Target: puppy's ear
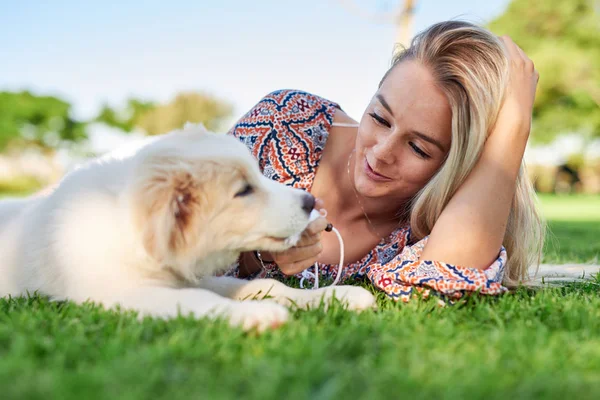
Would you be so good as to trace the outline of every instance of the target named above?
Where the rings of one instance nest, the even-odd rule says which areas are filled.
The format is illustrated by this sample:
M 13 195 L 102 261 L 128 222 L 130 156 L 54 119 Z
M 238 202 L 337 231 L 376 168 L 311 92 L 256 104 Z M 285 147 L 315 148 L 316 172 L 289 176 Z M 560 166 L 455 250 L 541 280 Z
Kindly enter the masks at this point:
M 163 160 L 148 167 L 140 178 L 136 197 L 138 204 L 134 206 L 139 210 L 138 225 L 141 231 L 144 248 L 156 261 L 168 263 L 173 261 L 197 243 L 199 233 L 199 229 L 206 214 L 204 209 L 206 201 L 203 192 L 203 183 L 193 174 L 191 169 L 179 162 L 167 162 Z

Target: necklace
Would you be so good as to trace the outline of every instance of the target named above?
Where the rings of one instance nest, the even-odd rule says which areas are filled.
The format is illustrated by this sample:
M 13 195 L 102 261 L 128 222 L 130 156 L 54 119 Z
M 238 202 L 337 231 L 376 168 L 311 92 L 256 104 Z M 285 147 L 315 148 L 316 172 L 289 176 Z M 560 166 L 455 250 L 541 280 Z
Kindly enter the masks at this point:
M 361 202 L 357 191 L 354 184 L 352 182 L 350 175 L 350 163 L 351 159 L 355 152 L 354 149 L 349 156 L 347 166 L 347 171 L 348 177 L 354 191 L 355 196 L 360 207 L 367 221 L 370 226 L 372 231 L 376 236 L 380 238 L 380 243 L 384 243 L 386 241 L 384 236 L 379 234 L 375 228 L 373 224 L 365 210 Z

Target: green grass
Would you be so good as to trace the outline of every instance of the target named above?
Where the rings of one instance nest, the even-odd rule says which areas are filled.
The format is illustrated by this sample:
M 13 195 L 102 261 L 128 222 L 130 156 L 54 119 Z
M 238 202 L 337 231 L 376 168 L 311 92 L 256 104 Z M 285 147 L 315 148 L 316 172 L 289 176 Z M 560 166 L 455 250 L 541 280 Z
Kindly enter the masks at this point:
M 550 263 L 566 263 L 570 262 L 589 263 L 600 263 L 600 196 L 545 196 L 540 196 L 542 213 L 548 221 L 549 230 L 546 241 L 543 262 Z
M 224 324 L 182 317 L 168 322 L 149 319 L 138 321 L 132 314 L 107 311 L 92 305 L 77 306 L 71 303 L 54 303 L 42 298 L 0 300 L 0 399 L 317 399 L 437 398 L 444 399 L 600 399 L 600 283 L 598 279 L 591 283 L 534 291 L 522 289 L 498 298 L 471 297 L 465 304 L 441 308 L 432 301 L 414 301 L 409 304 L 396 304 L 379 296 L 380 310 L 357 315 L 335 307 L 329 310 L 296 311 L 290 324 L 260 336 L 229 328 Z M 546 246 L 546 262 L 585 262 L 599 258 L 600 197 L 546 197 L 542 199 L 542 207 L 556 239 Z
M 554 221 L 591 221 L 600 222 L 600 195 L 544 195 L 539 195 L 542 214 L 547 218 Z
M 431 300 L 404 305 L 380 300 L 381 310 L 356 315 L 335 307 L 327 313 L 322 310 L 298 311 L 293 321 L 276 331 L 258 336 L 227 328 L 224 324 L 182 318 L 169 322 L 146 319 L 140 323 L 130 314 L 122 315 L 87 305 L 53 304 L 40 298 L 0 301 L 0 384 L 4 399 L 190 399 L 229 399 L 248 398 L 265 399 L 396 398 L 493 399 L 520 398 L 569 399 L 600 399 L 600 301 L 595 284 L 564 289 L 551 289 L 532 294 L 524 290 L 496 299 L 474 299 L 463 305 L 439 309 Z
M 5 197 L 12 197 L 25 196 L 30 194 L 40 189 L 44 185 L 34 178 L 30 177 L 21 177 L 21 178 L 9 180 L 9 181 L 4 180 L 0 180 L 0 198 Z

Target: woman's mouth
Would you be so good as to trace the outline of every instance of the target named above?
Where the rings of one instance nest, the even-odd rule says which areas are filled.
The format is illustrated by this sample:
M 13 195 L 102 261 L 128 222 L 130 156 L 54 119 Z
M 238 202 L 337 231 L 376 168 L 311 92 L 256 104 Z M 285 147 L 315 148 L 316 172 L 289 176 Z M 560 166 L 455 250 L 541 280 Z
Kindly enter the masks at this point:
M 371 179 L 371 180 L 379 182 L 387 182 L 392 180 L 392 179 L 373 170 L 365 156 L 364 167 L 366 175 Z

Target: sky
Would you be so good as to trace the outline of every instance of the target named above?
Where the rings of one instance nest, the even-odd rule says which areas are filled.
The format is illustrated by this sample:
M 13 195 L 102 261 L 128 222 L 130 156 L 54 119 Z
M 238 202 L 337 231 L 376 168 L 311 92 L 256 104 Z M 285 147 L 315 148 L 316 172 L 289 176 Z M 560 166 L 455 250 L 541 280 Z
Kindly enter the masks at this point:
M 84 119 L 93 117 L 104 103 L 119 107 L 130 97 L 167 103 L 180 91 L 204 91 L 230 102 L 234 107 L 232 122 L 241 116 L 264 95 L 276 89 L 291 88 L 305 90 L 337 102 L 355 119 L 360 117 L 390 63 L 394 47 L 395 29 L 393 25 L 378 23 L 351 11 L 342 4 L 353 0 L 196 0 L 120 0 L 56 0 L 43 2 L 38 0 L 0 0 L 0 90 L 30 90 L 37 94 L 58 95 L 73 104 L 75 117 Z M 419 31 L 438 21 L 458 18 L 484 24 L 505 10 L 509 0 L 418 0 L 413 31 Z M 358 6 L 373 10 L 393 4 L 393 0 L 354 0 Z

